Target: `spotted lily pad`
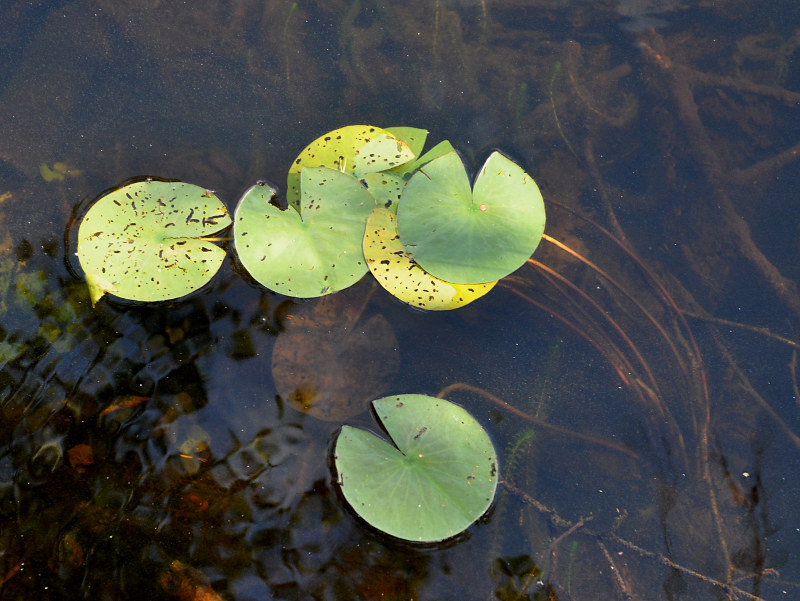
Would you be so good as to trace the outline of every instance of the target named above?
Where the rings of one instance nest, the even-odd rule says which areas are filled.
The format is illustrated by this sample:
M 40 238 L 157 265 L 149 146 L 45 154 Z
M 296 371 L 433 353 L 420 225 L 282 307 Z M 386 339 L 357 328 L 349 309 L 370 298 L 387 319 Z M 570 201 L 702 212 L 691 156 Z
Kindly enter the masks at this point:
M 148 179 L 127 184 L 100 197 L 88 210 L 79 227 L 77 254 L 89 287 L 92 304 L 109 291 L 120 298 L 138 301 L 158 301 L 182 297 L 206 284 L 218 270 L 225 256 L 224 250 L 205 238 L 228 226 L 231 221 L 226 208 L 212 192 L 194 185 L 180 182 L 156 181 Z
M 536 248 L 544 231 L 545 215 L 542 196 L 533 179 L 511 160 L 497 152 L 491 154 L 479 173 L 472 189 L 464 166 L 457 154 L 452 152 L 428 162 L 413 174 L 403 190 L 398 207 L 398 229 L 405 248 L 419 265 L 434 276 L 449 282 L 473 284 L 498 280 L 519 268 L 531 255 Z
M 318 138 L 309 144 L 296 158 L 289 170 L 287 178 L 287 200 L 290 205 L 299 206 L 301 195 L 301 181 L 300 174 L 304 168 L 324 166 L 337 169 L 343 172 L 352 174 L 355 168 L 354 161 L 356 154 L 362 146 L 380 136 L 387 137 L 397 140 L 398 139 L 386 130 L 377 127 L 365 125 L 353 125 L 343 127 L 330 132 Z M 410 155 L 402 162 L 406 162 L 414 156 L 404 141 L 400 146 L 406 149 L 402 152 L 403 156 Z M 383 151 L 392 152 L 392 147 L 384 146 Z M 387 162 L 387 166 L 392 167 L 400 163 Z
M 370 270 L 379 283 L 394 296 L 411 305 L 430 310 L 447 310 L 461 307 L 485 295 L 497 282 L 477 284 L 452 284 L 432 276 L 415 263 L 405 251 L 397 233 L 396 216 L 388 209 L 376 208 L 368 218 L 364 239 L 364 255 Z
M 400 176 L 392 173 L 381 172 L 379 173 L 369 173 L 361 178 L 362 183 L 369 191 L 378 206 L 389 209 L 396 214 L 397 206 L 406 183 L 404 179 Z
M 488 435 L 478 422 L 463 408 L 448 401 L 423 395 L 406 394 L 373 400 L 376 415 L 393 442 L 361 429 L 343 426 L 334 446 L 334 460 L 339 486 L 346 500 L 358 515 L 375 528 L 394 537 L 416 542 L 438 542 L 461 533 L 484 514 L 494 499 L 498 479 L 496 454 Z
M 253 278 L 268 288 L 285 295 L 304 298 L 320 296 L 343 289 L 357 282 L 368 270 L 363 256 L 362 241 L 366 219 L 376 205 L 368 191 L 351 175 L 325 167 L 306 167 L 301 175 L 303 193 L 300 208 L 282 210 L 269 203 L 275 191 L 267 185 L 258 184 L 246 192 L 236 209 L 234 228 L 235 247 L 241 262 Z
M 364 312 L 371 290 L 365 292 L 362 284 L 335 295 L 323 297 L 287 317 L 285 329 L 278 337 L 273 350 L 272 372 L 276 387 L 282 399 L 293 409 L 327 421 L 340 421 L 368 410 L 370 401 L 386 391 L 393 381 L 399 369 L 398 345 L 391 324 L 380 314 L 365 316 Z
M 415 157 L 408 144 L 386 132 L 371 139 L 357 150 L 353 158 L 353 173 L 356 177 L 360 178 L 367 174 L 384 171 L 406 163 Z
M 456 153 L 455 149 L 449 141 L 445 140 L 436 145 L 423 154 L 415 153 L 416 158 L 391 170 L 391 174 L 399 175 L 405 178 L 409 177 L 415 171 L 435 159 L 450 153 Z
M 406 143 L 411 150 L 414 156 L 419 156 L 423 148 L 429 132 L 425 129 L 403 126 L 389 127 L 385 128 L 387 132 Z

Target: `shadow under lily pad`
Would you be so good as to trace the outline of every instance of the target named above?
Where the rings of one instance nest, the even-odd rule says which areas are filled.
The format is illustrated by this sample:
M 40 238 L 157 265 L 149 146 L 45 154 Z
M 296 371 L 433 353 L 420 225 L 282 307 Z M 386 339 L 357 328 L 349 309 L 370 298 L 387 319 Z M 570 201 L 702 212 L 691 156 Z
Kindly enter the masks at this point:
M 386 391 L 391 385 L 399 369 L 400 361 L 397 339 L 389 322 L 380 314 L 365 316 L 365 310 L 374 287 L 357 286 L 350 290 L 321 298 L 312 304 L 305 305 L 295 314 L 287 317 L 285 331 L 280 334 L 273 350 L 272 373 L 279 394 L 293 409 L 327 421 L 341 421 L 367 410 L 372 400 Z

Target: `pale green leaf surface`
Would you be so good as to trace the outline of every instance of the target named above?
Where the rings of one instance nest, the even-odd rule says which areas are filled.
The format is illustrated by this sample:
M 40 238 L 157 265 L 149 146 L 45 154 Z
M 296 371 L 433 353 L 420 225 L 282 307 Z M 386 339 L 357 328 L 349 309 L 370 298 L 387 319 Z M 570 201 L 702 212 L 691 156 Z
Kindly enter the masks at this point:
M 376 204 L 380 207 L 389 209 L 394 213 L 396 213 L 398 203 L 400 199 L 402 191 L 406 183 L 403 178 L 390 172 L 383 172 L 379 173 L 369 173 L 363 176 L 361 180 L 375 200 Z
M 412 176 L 403 190 L 398 209 L 398 227 L 402 242 L 417 263 L 434 276 L 449 282 L 470 284 L 495 281 L 511 273 L 525 263 L 537 246 L 544 230 L 545 216 L 541 193 L 532 178 L 508 158 L 496 152 L 489 157 L 476 178 L 474 189 L 470 189 L 468 176 L 457 153 L 448 153 L 428 163 Z
M 416 170 L 435 159 L 450 153 L 456 152 L 452 145 L 449 141 L 445 140 L 436 145 L 423 154 L 416 153 L 416 158 L 402 165 L 393 169 L 391 173 L 407 178 Z
M 334 130 L 319 137 L 302 150 L 290 167 L 287 177 L 287 200 L 289 205 L 299 206 L 301 195 L 300 189 L 301 185 L 300 173 L 306 167 L 316 167 L 323 166 L 337 169 L 343 172 L 352 174 L 354 170 L 353 160 L 358 149 L 371 140 L 382 134 L 388 134 L 386 130 L 374 126 L 364 125 L 351 125 Z
M 464 531 L 488 509 L 495 495 L 497 483 L 497 458 L 491 440 L 477 421 L 463 408 L 445 400 L 423 395 L 408 394 L 382 398 L 372 402 L 379 419 L 396 446 L 369 432 L 347 426 L 343 427 L 335 443 L 334 460 L 340 487 L 345 498 L 358 515 L 374 527 L 394 537 L 417 542 L 436 542 L 452 537 Z
M 334 169 L 324 167 L 304 168 L 300 177 L 303 193 L 299 212 L 290 208 L 283 211 L 268 202 L 275 192 L 267 186 L 256 185 L 244 194 L 236 210 L 234 228 L 235 247 L 241 262 L 254 279 L 271 290 L 290 296 L 307 298 L 320 296 L 343 289 L 357 282 L 368 271 L 361 247 L 366 220 L 375 205 L 372 196 L 353 176 Z
M 413 152 L 405 142 L 396 138 L 389 133 L 378 135 L 361 146 L 356 152 L 353 158 L 353 173 L 356 177 L 360 178 L 369 173 L 381 172 L 406 163 L 415 157 Z
M 387 127 L 385 130 L 408 145 L 415 157 L 419 156 L 423 148 L 429 132 L 424 129 L 405 126 L 399 126 L 395 127 Z
M 231 220 L 225 207 L 210 191 L 194 185 L 178 182 L 143 181 L 132 183 L 102 196 L 88 210 L 79 227 L 77 253 L 94 303 L 107 291 L 121 298 L 138 301 L 158 301 L 182 297 L 206 284 L 220 267 L 225 255 L 224 249 L 203 238 L 212 235 L 229 225 Z
M 376 208 L 368 218 L 364 239 L 364 255 L 370 270 L 378 282 L 388 291 L 403 302 L 428 310 L 449 310 L 464 306 L 486 294 L 497 283 L 469 284 L 452 284 L 432 276 L 415 263 L 405 251 L 397 233 L 396 216 L 388 209 Z

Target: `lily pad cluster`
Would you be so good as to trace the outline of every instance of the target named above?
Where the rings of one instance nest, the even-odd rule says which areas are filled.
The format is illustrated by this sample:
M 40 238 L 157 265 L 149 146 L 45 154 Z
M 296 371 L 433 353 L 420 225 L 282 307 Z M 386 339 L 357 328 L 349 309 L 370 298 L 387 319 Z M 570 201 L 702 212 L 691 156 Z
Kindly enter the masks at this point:
M 310 143 L 292 163 L 287 178 L 286 209 L 278 206 L 275 189 L 262 182 L 248 189 L 240 200 L 234 214 L 233 241 L 239 261 L 252 277 L 264 286 L 285 295 L 301 298 L 324 296 L 355 284 L 369 271 L 383 287 L 405 303 L 438 311 L 460 307 L 486 294 L 496 282 L 521 266 L 536 249 L 544 229 L 545 217 L 541 193 L 532 178 L 499 151 L 491 154 L 471 184 L 462 160 L 447 140 L 422 153 L 428 131 L 409 127 L 385 128 L 355 124 L 335 130 Z M 99 198 L 88 211 L 79 229 L 78 254 L 94 302 L 107 291 L 123 299 L 150 301 L 178 298 L 205 285 L 220 266 L 225 252 L 209 237 L 232 223 L 225 207 L 210 190 L 184 183 L 147 180 L 128 184 Z
M 419 129 L 348 126 L 323 135 L 303 150 L 288 170 L 286 208 L 278 206 L 275 189 L 262 182 L 245 191 L 231 219 L 227 209 L 211 190 L 187 183 L 151 178 L 132 180 L 102 195 L 89 208 L 79 224 L 77 252 L 94 305 L 106 292 L 125 299 L 148 302 L 179 298 L 205 286 L 219 269 L 225 256 L 218 234 L 233 223 L 233 242 L 240 262 L 255 280 L 271 290 L 294 297 L 321 297 L 352 286 L 369 271 L 384 288 L 408 304 L 435 310 L 459 308 L 487 293 L 497 281 L 522 265 L 534 251 L 544 231 L 544 207 L 538 187 L 520 167 L 498 152 L 491 154 L 472 184 L 461 159 L 448 141 L 422 152 L 428 132 Z M 456 536 L 478 520 L 493 502 L 498 481 L 497 456 L 487 433 L 466 410 L 446 400 L 408 393 L 371 402 L 389 440 L 364 430 L 343 425 L 333 449 L 338 488 L 351 508 L 370 525 L 392 537 L 429 544 Z M 363 317 L 356 305 L 323 299 L 279 336 L 273 351 L 273 376 L 282 396 L 293 408 L 323 420 L 338 421 L 363 412 L 365 402 L 383 392 L 400 366 L 391 325 L 381 316 Z M 366 370 L 355 383 L 343 375 Z

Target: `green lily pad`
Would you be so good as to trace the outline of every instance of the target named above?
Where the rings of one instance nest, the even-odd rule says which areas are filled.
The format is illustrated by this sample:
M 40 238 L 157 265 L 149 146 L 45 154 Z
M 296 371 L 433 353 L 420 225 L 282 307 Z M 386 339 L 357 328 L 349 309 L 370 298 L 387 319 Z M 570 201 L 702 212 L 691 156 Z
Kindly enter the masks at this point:
M 375 208 L 367 221 L 363 248 L 368 267 L 378 282 L 389 292 L 404 302 L 427 310 L 448 310 L 461 307 L 483 296 L 497 283 L 495 282 L 476 284 L 453 284 L 434 277 L 428 273 L 415 263 L 404 249 L 397 232 L 396 217 L 389 209 Z
M 283 211 L 269 203 L 275 191 L 267 185 L 257 184 L 245 193 L 236 210 L 234 224 L 234 242 L 240 261 L 254 279 L 271 290 L 290 296 L 306 298 L 320 296 L 343 289 L 357 282 L 368 270 L 363 255 L 362 242 L 366 219 L 376 205 L 368 191 L 351 175 L 325 167 L 306 167 L 301 173 L 302 197 L 299 212 L 291 207 Z
M 407 143 L 386 132 L 371 139 L 357 150 L 353 158 L 353 174 L 359 178 L 367 174 L 384 171 L 406 163 L 415 157 Z
M 391 173 L 405 177 L 409 177 L 413 172 L 435 159 L 450 153 L 456 152 L 450 141 L 445 140 L 436 145 L 423 154 L 415 153 L 416 158 L 391 170 Z
M 352 174 L 354 170 L 354 159 L 358 150 L 367 143 L 381 135 L 396 139 L 386 130 L 377 127 L 366 125 L 354 125 L 343 127 L 332 131 L 318 138 L 309 144 L 296 158 L 289 170 L 287 178 L 287 202 L 293 206 L 299 206 L 301 195 L 300 189 L 301 185 L 300 173 L 304 168 L 324 166 L 337 169 L 343 172 Z
M 405 394 L 372 401 L 378 417 L 394 444 L 369 432 L 344 425 L 334 446 L 334 461 L 342 494 L 355 512 L 372 526 L 394 537 L 417 542 L 434 542 L 444 540 L 462 532 L 485 513 L 494 498 L 497 484 L 497 456 L 488 435 L 478 422 L 463 408 L 448 401 L 423 395 Z
M 411 176 L 403 191 L 398 208 L 398 229 L 405 248 L 422 267 L 434 276 L 449 282 L 473 284 L 498 280 L 511 273 L 524 264 L 536 248 L 544 231 L 545 215 L 542 196 L 534 180 L 511 160 L 496 152 L 489 157 L 479 173 L 472 190 L 463 163 L 454 151 L 432 160 Z
M 103 195 L 90 208 L 79 226 L 77 254 L 88 284 L 93 305 L 107 292 L 124 299 L 139 301 L 159 301 L 181 297 L 205 285 L 218 270 L 225 256 L 225 251 L 205 238 L 220 231 L 232 223 L 226 207 L 212 192 L 201 187 L 181 182 L 154 181 L 150 179 L 129 184 Z
M 407 144 L 411 150 L 414 156 L 419 156 L 422 151 L 429 132 L 424 129 L 402 126 L 396 127 L 386 127 L 386 131 Z
M 379 173 L 368 173 L 360 179 L 373 197 L 378 206 L 389 209 L 396 214 L 397 206 L 406 182 L 401 176 L 391 173 L 381 172 Z

